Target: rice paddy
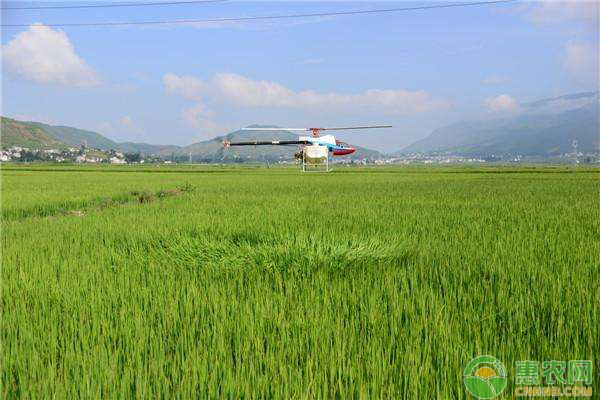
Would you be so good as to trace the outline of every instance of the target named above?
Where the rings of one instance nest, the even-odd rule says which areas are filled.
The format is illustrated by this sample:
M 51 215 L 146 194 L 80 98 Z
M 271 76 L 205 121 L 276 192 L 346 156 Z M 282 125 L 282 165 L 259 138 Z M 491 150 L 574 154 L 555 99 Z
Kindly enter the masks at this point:
M 512 372 L 517 360 L 594 360 L 594 381 L 598 382 L 600 275 L 600 171 L 592 169 L 544 168 L 341 168 L 329 174 L 303 174 L 292 168 L 174 167 L 102 167 L 4 166 L 2 173 L 2 398 L 435 398 L 470 399 L 461 378 L 468 361 L 481 354 L 494 355 Z M 510 376 L 506 397 L 514 390 L 514 376 Z

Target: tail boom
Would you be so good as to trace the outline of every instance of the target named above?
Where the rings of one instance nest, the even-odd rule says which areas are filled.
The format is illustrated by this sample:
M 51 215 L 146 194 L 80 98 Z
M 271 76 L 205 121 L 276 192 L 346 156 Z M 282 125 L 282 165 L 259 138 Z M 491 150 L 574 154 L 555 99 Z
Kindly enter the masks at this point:
M 270 141 L 253 141 L 237 142 L 233 142 L 227 140 L 223 141 L 224 147 L 237 146 L 252 146 L 275 145 L 291 145 L 310 144 L 310 142 L 303 140 L 298 140 L 276 141 L 278 140 Z

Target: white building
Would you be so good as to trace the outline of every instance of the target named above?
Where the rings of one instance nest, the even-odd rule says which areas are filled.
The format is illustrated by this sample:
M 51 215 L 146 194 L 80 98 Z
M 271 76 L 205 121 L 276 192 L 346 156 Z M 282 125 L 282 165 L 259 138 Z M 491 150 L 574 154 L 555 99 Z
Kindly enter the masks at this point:
M 111 157 L 110 159 L 110 163 L 113 164 L 126 164 L 126 161 L 120 158 L 115 157 Z

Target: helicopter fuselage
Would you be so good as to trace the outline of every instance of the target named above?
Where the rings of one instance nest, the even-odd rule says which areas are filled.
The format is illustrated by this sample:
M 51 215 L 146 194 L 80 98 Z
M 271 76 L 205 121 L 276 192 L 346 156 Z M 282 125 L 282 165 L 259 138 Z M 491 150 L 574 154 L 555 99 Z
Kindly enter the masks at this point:
M 324 136 L 315 137 L 309 136 L 302 136 L 298 139 L 301 141 L 306 141 L 311 143 L 315 145 L 327 146 L 329 151 L 335 156 L 341 156 L 350 154 L 354 153 L 357 149 L 347 144 L 335 139 L 334 135 L 326 135 Z

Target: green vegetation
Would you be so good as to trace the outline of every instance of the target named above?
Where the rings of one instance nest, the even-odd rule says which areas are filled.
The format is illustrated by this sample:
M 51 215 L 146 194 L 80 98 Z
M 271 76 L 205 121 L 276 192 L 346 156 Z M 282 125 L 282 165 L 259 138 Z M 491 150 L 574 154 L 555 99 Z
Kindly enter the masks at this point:
M 594 381 L 600 382 L 597 356 L 600 352 L 598 308 L 600 301 L 600 172 L 596 169 L 339 168 L 331 174 L 303 174 L 293 168 L 173 167 L 4 167 L 2 173 L 2 398 L 366 398 L 468 398 L 461 376 L 466 365 L 475 355 L 490 354 L 502 361 L 512 374 L 517 360 L 594 359 Z M 98 207 L 103 201 L 121 196 L 138 198 Z M 506 393 L 514 389 L 514 376 L 510 375 Z M 155 198 L 142 202 L 142 194 Z M 179 195 L 164 195 L 175 189 Z
M 2 130 L 2 147 L 7 148 L 14 146 L 25 147 L 31 149 L 56 149 L 63 150 L 69 147 L 80 147 L 84 145 L 88 148 L 100 149 L 104 151 L 113 150 L 135 153 L 151 154 L 158 153 L 162 151 L 166 153 L 177 150 L 178 146 L 157 145 L 127 142 L 119 143 L 109 139 L 98 133 L 66 126 L 57 126 L 36 122 L 19 121 L 1 116 Z
M 38 127 L 57 140 L 70 146 L 77 147 L 85 144 L 86 147 L 96 148 L 104 150 L 117 149 L 119 144 L 105 137 L 98 133 L 66 126 L 55 126 L 32 121 L 30 124 Z
M 65 149 L 67 146 L 59 142 L 49 135 L 42 129 L 31 123 L 27 123 L 4 117 L 0 117 L 1 121 L 1 135 L 2 148 L 7 148 L 14 146 L 25 147 L 35 149 L 48 149 L 52 148 L 57 149 Z

